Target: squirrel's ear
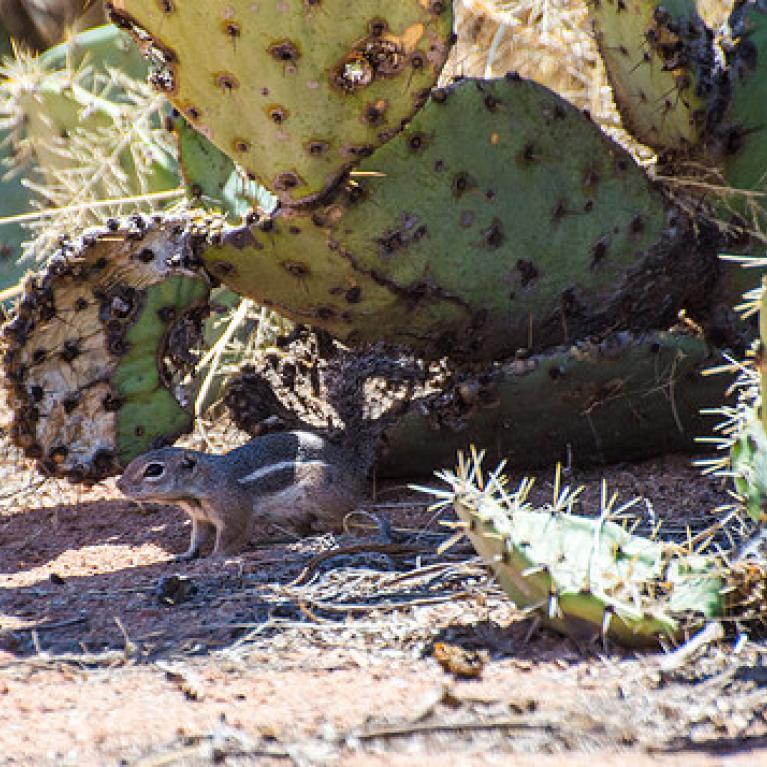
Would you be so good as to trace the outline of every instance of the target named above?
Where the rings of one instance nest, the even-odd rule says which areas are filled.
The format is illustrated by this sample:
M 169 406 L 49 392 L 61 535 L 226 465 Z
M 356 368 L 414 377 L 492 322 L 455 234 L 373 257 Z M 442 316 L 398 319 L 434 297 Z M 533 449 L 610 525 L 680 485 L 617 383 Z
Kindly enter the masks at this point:
M 181 463 L 181 468 L 185 470 L 192 471 L 196 468 L 197 464 L 197 458 L 195 454 L 191 452 L 184 452 L 182 456 Z

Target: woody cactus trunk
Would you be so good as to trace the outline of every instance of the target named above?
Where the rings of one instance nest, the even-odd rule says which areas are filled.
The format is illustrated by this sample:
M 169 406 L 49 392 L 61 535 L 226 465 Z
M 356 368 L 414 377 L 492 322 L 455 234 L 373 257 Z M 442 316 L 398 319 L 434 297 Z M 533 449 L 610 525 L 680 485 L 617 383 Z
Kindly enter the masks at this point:
M 761 0 L 737 4 L 722 38 L 714 38 L 689 1 L 663 5 L 647 0 L 597 0 L 590 10 L 625 127 L 658 152 L 664 175 L 686 174 L 671 193 L 585 115 L 551 90 L 512 74 L 500 79 L 437 82 L 453 40 L 450 3 L 434 0 L 257 4 L 236 0 L 116 0 L 105 4 L 114 24 L 131 35 L 151 63 L 150 80 L 175 108 L 168 126 L 180 136 L 180 165 L 195 211 L 112 222 L 71 236 L 52 258 L 46 274 L 30 279 L 16 317 L 5 329 L 5 366 L 16 414 L 14 437 L 47 472 L 91 481 L 120 470 L 138 451 L 174 438 L 191 423 L 181 380 L 194 363 L 195 337 L 210 285 L 221 283 L 299 323 L 327 332 L 346 348 L 383 343 L 367 391 L 402 354 L 428 362 L 447 358 L 448 376 L 427 376 L 376 424 L 386 437 L 389 471 L 403 470 L 402 455 L 428 469 L 470 436 L 535 463 L 575 449 L 576 459 L 637 457 L 674 444 L 685 447 L 700 430 L 698 406 L 720 399 L 725 384 L 700 377 L 714 346 L 742 345 L 749 329 L 728 310 L 744 279 L 716 259 L 722 246 L 756 250 L 764 212 L 760 202 L 767 168 L 764 139 L 767 11 Z

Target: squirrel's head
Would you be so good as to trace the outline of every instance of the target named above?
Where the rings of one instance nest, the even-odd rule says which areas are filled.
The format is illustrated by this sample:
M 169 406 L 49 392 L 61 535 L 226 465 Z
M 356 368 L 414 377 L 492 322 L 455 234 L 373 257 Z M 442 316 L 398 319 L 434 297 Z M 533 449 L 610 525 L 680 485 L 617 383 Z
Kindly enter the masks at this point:
M 116 484 L 119 490 L 129 497 L 138 500 L 156 500 L 171 501 L 198 496 L 204 471 L 201 459 L 203 455 L 195 451 L 176 448 L 164 448 L 151 451 L 137 457 L 130 463 Z

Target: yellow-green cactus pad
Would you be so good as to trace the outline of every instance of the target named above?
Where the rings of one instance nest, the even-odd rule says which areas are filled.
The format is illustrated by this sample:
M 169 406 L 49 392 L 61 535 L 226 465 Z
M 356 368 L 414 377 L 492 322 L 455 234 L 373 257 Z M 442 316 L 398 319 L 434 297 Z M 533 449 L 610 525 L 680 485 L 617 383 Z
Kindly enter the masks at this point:
M 713 141 L 715 158 L 723 166 L 723 177 L 733 191 L 726 200 L 730 207 L 744 218 L 747 228 L 764 234 L 767 229 L 767 148 L 765 144 L 765 125 L 767 121 L 767 4 L 762 0 L 738 3 L 729 21 L 731 45 L 728 51 L 729 99 L 724 115 L 715 129 Z M 764 250 L 763 242 L 760 238 L 758 249 L 760 255 Z
M 624 126 L 639 140 L 658 150 L 687 150 L 699 143 L 706 127 L 709 94 L 713 86 L 711 70 L 713 62 L 712 35 L 698 15 L 694 0 L 590 0 L 589 4 L 597 40 Z
M 190 234 L 182 227 L 167 229 L 136 216 L 124 224 L 112 220 L 105 229 L 88 231 L 76 242 L 64 243 L 43 274 L 30 278 L 14 319 L 4 326 L 4 365 L 14 419 L 11 435 L 28 456 L 37 459 L 44 473 L 90 483 L 121 470 L 133 457 L 155 446 L 170 442 L 191 427 L 192 415 L 181 394 L 181 376 L 193 366 L 192 352 L 201 321 L 207 310 L 208 281 L 185 264 Z
M 452 36 L 451 4 L 440 0 L 403 0 L 349 3 L 345 0 L 321 0 L 255 4 L 247 0 L 114 0 L 107 5 L 115 22 L 131 31 L 151 51 L 159 67 L 152 78 L 196 129 L 287 202 L 316 197 L 334 183 L 343 172 L 397 133 L 424 101 L 445 63 Z
M 657 646 L 662 640 L 681 641 L 709 618 L 724 617 L 728 606 L 724 593 L 727 580 L 724 563 L 717 558 L 689 555 L 681 547 L 630 534 L 623 525 L 609 519 L 611 509 L 603 505 L 597 517 L 575 516 L 565 493 L 544 508 L 533 508 L 526 500 L 528 486 L 523 484 L 516 493 L 504 486 L 504 479 L 496 472 L 485 481 L 478 460 L 473 466 L 462 462 L 457 473 L 442 472 L 438 475 L 452 486 L 447 493 L 433 491 L 451 502 L 460 524 L 479 554 L 497 578 L 499 583 L 518 607 L 528 610 L 546 625 L 581 642 L 606 638 L 631 647 Z

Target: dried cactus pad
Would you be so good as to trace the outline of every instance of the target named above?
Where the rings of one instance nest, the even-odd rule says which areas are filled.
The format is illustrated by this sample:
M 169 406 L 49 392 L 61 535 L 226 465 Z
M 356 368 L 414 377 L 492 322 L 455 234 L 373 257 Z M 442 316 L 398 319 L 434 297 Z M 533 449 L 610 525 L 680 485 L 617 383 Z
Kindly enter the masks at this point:
M 694 0 L 595 0 L 589 4 L 597 40 L 624 125 L 639 140 L 659 150 L 687 150 L 698 143 L 706 126 L 709 93 L 713 86 L 712 66 L 713 56 L 712 35 L 698 15 Z
M 4 327 L 4 364 L 14 418 L 11 435 L 28 457 L 35 458 L 44 473 L 90 483 L 120 471 L 132 458 L 150 448 L 171 441 L 191 427 L 192 416 L 175 395 L 182 372 L 190 366 L 189 350 L 202 317 L 207 311 L 208 281 L 182 264 L 178 254 L 185 253 L 190 234 L 180 227 L 168 232 L 136 216 L 124 225 L 114 220 L 105 229 L 88 232 L 76 242 L 63 245 L 43 274 L 29 279 L 15 318 Z
M 405 0 L 350 3 L 346 0 L 321 0 L 255 4 L 247 0 L 191 0 L 164 2 L 153 0 L 115 0 L 107 5 L 116 23 L 131 30 L 151 51 L 159 66 L 152 80 L 199 131 L 286 201 L 308 199 L 321 193 L 352 165 L 397 133 L 423 102 L 445 62 L 452 36 L 451 4 L 440 0 Z

